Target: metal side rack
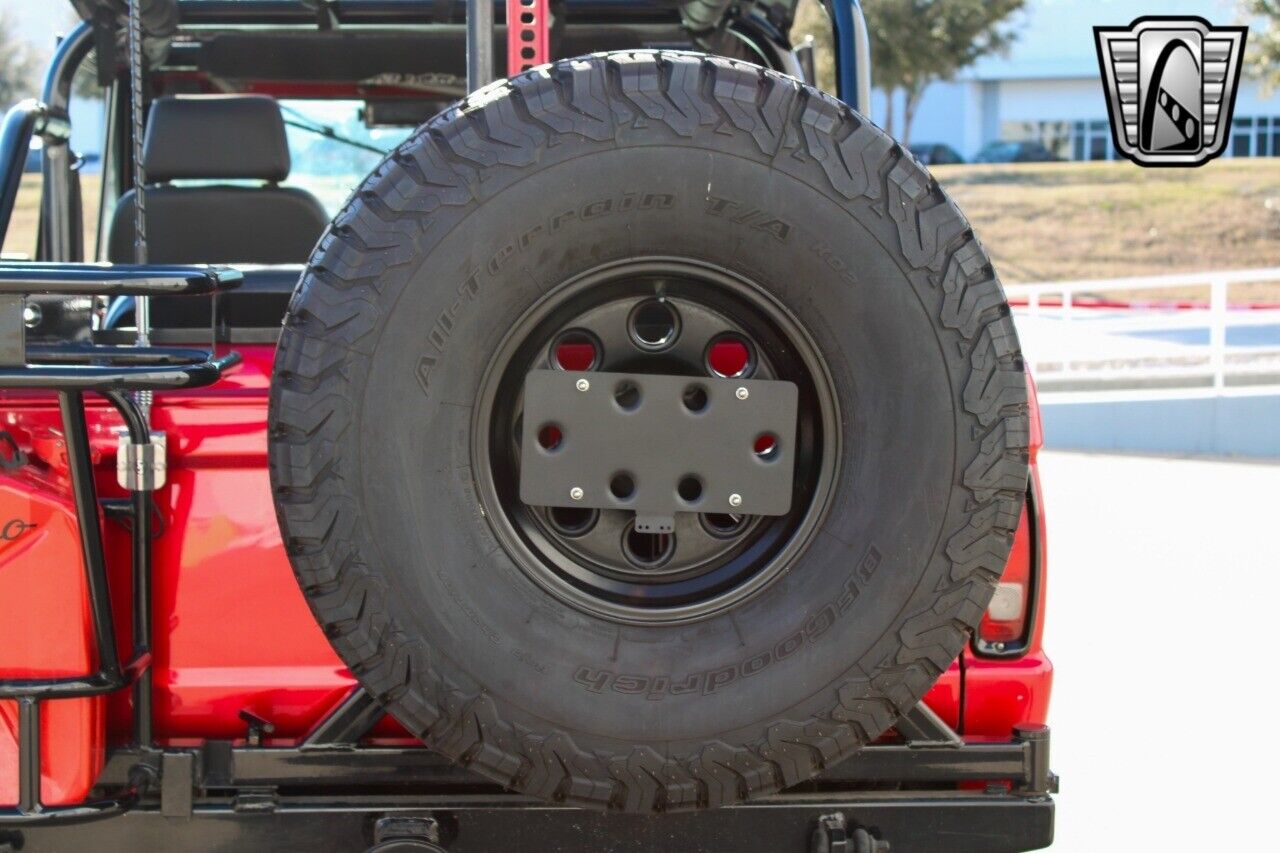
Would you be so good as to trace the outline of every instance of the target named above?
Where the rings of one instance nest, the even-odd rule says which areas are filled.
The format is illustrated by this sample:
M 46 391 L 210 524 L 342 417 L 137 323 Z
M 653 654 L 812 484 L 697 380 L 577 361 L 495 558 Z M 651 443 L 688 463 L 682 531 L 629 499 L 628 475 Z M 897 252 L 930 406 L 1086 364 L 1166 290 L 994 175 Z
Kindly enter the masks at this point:
M 116 790 L 100 799 L 60 808 L 41 804 L 40 703 L 47 700 L 97 696 L 128 688 L 134 690 L 134 742 L 143 751 L 151 747 L 151 493 L 163 464 L 135 393 L 210 386 L 240 360 L 236 352 L 216 357 L 212 349 L 116 346 L 85 344 L 29 345 L 25 338 L 24 306 L 28 297 L 36 295 L 105 297 L 120 296 L 210 296 L 238 285 L 242 276 L 233 270 L 208 267 L 124 266 L 20 262 L 0 264 L 0 389 L 48 389 L 58 394 L 72 494 L 77 515 L 97 668 L 95 672 L 70 677 L 0 680 L 0 699 L 15 700 L 18 706 L 19 798 L 17 807 L 0 809 L 0 824 L 72 823 L 122 813 L 136 806 L 156 779 L 153 768 L 142 762 L 134 764 Z M 121 414 L 128 438 L 120 446 L 137 465 L 119 474 L 131 494 L 133 649 L 127 660 L 122 660 L 117 647 L 84 402 L 86 392 L 100 393 Z

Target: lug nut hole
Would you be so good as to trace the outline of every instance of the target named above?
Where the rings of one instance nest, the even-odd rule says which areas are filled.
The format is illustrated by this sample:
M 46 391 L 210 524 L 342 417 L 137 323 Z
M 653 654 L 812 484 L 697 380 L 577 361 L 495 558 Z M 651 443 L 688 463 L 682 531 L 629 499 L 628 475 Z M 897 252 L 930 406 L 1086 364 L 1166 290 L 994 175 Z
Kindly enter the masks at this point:
M 756 438 L 754 442 L 753 449 L 756 456 L 760 459 L 766 461 L 772 461 L 778 457 L 779 453 L 779 443 L 776 435 L 769 433 L 763 433 Z
M 619 472 L 612 477 L 609 486 L 610 492 L 614 498 L 620 501 L 625 501 L 630 499 L 635 493 L 635 482 L 633 476 L 627 472 Z
M 595 337 L 589 333 L 581 330 L 570 330 L 560 335 L 552 345 L 552 362 L 555 367 L 568 371 L 588 371 L 599 367 L 602 354 L 602 349 Z
M 705 513 L 698 516 L 704 529 L 713 536 L 720 538 L 726 538 L 735 536 L 745 528 L 748 516 L 739 514 L 725 513 Z
M 642 349 L 653 351 L 663 350 L 673 345 L 679 333 L 679 316 L 670 304 L 660 299 L 649 299 L 642 302 L 633 309 L 629 318 L 629 331 L 634 342 Z
M 748 375 L 752 370 L 754 363 L 751 347 L 743 338 L 734 334 L 720 336 L 711 342 L 707 350 L 706 361 L 707 368 L 712 374 L 725 378 L 736 378 Z
M 708 395 L 706 389 L 701 385 L 694 384 L 687 387 L 684 391 L 682 397 L 683 404 L 687 410 L 693 413 L 699 413 L 705 410 L 709 401 Z
M 588 532 L 594 527 L 599 515 L 598 510 L 579 507 L 554 507 L 549 510 L 549 518 L 556 531 L 563 535 L 571 537 L 582 536 Z
M 563 443 L 563 432 L 557 424 L 550 423 L 542 426 L 539 430 L 537 436 L 537 440 L 540 447 L 547 452 L 553 452 L 559 449 Z
M 695 475 L 690 474 L 682 477 L 677 486 L 677 491 L 680 498 L 687 503 L 693 504 L 700 500 L 703 494 L 703 485 L 701 480 Z
M 617 385 L 614 391 L 614 400 L 623 411 L 634 411 L 639 407 L 641 400 L 641 393 L 639 387 L 633 382 L 629 380 L 622 380 Z
M 669 561 L 675 550 L 675 535 L 670 533 L 643 533 L 636 530 L 633 525 L 629 525 L 623 537 L 622 550 L 628 561 L 639 568 L 652 569 L 660 567 Z

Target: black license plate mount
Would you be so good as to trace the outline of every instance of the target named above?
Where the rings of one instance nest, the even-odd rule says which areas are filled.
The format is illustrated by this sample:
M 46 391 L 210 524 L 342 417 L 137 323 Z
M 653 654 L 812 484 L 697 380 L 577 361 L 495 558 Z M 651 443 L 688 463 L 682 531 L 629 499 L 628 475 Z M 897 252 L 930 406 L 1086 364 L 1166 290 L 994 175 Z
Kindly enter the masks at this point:
M 552 370 L 533 370 L 525 377 L 520 499 L 530 506 L 632 510 L 647 533 L 666 530 L 677 512 L 722 513 L 781 516 L 791 511 L 798 401 L 798 386 L 788 381 Z

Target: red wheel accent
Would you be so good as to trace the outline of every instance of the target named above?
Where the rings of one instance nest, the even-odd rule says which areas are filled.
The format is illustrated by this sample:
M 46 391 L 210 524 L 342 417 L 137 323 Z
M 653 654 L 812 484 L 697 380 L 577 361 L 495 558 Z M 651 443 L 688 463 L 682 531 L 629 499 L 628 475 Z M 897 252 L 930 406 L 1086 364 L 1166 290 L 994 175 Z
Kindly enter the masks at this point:
M 569 332 L 560 339 L 554 346 L 554 357 L 555 365 L 561 369 L 568 371 L 588 371 L 594 368 L 600 356 L 594 340 L 582 332 Z
M 506 18 L 508 26 L 508 76 L 514 76 L 533 67 L 550 61 L 549 40 L 549 0 L 506 0 Z
M 756 455 L 763 459 L 769 459 L 774 457 L 777 449 L 777 438 L 771 433 L 763 433 L 757 437 L 754 443 L 753 449 Z
M 538 443 L 545 450 L 549 452 L 557 450 L 563 442 L 563 433 L 559 426 L 555 424 L 547 424 L 540 429 L 538 435 Z
M 736 377 L 742 375 L 747 369 L 750 363 L 750 350 L 745 342 L 735 336 L 726 336 L 712 343 L 707 356 L 708 365 L 713 372 L 723 377 Z

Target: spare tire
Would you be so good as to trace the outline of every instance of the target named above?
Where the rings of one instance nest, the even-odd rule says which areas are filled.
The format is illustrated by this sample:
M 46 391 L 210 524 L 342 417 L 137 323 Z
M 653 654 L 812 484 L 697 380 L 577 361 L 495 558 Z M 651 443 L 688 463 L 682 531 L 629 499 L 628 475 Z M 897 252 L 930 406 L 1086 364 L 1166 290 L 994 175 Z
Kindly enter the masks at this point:
M 436 117 L 391 153 L 357 190 L 319 243 L 289 309 L 277 356 L 270 412 L 270 464 L 283 538 L 302 589 L 339 654 L 370 693 L 433 750 L 511 789 L 562 803 L 643 813 L 732 805 L 810 779 L 884 733 L 948 668 L 981 618 L 1007 557 L 1027 485 L 1027 384 L 1009 309 L 986 253 L 955 206 L 908 152 L 842 103 L 795 80 L 748 64 L 686 53 L 636 51 L 557 62 L 485 88 Z M 558 514 L 520 503 L 518 485 L 523 375 L 552 368 L 788 380 L 799 388 L 794 491 L 787 516 L 679 515 L 675 534 L 638 534 L 622 509 Z M 650 317 L 634 325 L 641 303 L 663 305 L 679 320 Z

